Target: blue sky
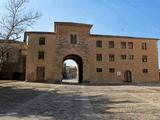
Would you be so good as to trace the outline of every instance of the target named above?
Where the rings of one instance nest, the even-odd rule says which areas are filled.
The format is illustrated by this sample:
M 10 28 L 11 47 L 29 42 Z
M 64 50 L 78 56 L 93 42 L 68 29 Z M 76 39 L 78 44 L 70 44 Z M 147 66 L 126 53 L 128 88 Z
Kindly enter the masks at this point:
M 30 0 L 30 1 L 27 5 L 28 9 L 37 10 L 41 12 L 43 16 L 40 20 L 38 20 L 36 24 L 31 28 L 28 30 L 37 31 L 53 31 L 53 25 L 54 21 L 66 21 L 86 23 L 92 24 L 94 25 L 91 32 L 93 33 L 100 34 L 123 35 L 132 36 L 149 37 L 160 38 L 160 15 L 159 13 L 160 9 L 159 4 L 160 6 L 160 0 Z M 4 14 L 3 3 L 7 0 L 0 0 L 0 5 L 1 9 L 0 13 L 0 17 Z M 158 48 L 160 52 L 160 44 L 158 44 Z
M 75 61 L 71 59 L 68 59 L 63 62 L 66 63 L 66 66 L 76 66 L 77 67 L 78 66 L 76 62 Z

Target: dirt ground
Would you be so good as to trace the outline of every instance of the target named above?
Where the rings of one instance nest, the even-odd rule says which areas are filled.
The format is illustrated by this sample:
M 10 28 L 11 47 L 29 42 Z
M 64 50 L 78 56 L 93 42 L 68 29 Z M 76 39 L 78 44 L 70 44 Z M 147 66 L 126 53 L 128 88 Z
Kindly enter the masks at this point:
M 98 85 L 98 86 L 94 85 L 86 86 L 88 85 L 66 84 L 50 84 L 38 83 L 18 82 L 14 82 L 5 82 L 0 84 L 0 120 L 160 120 L 160 84 L 156 84 L 122 85 L 110 85 L 102 86 Z

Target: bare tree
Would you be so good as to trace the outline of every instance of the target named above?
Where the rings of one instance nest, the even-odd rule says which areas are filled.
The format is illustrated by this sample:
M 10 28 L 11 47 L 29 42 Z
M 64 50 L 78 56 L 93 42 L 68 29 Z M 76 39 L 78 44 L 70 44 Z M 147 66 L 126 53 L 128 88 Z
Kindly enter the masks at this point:
M 35 21 L 41 17 L 41 14 L 39 12 L 27 11 L 25 6 L 28 1 L 29 0 L 8 0 L 8 3 L 6 5 L 7 14 L 5 14 L 5 16 L 1 18 L 0 23 L 1 30 L 0 37 L 7 40 L 9 39 L 13 39 L 16 40 L 21 38 L 21 34 L 24 33 L 24 32 L 27 28 L 32 26 L 35 22 Z
M 12 48 L 10 45 L 10 44 L 4 42 L 0 44 L 0 74 L 5 64 L 8 60 L 8 54 Z
M 35 22 L 35 21 L 41 17 L 41 15 L 39 12 L 35 11 L 28 11 L 26 7 L 26 4 L 30 1 L 26 0 L 8 0 L 5 7 L 6 8 L 6 12 L 4 16 L 1 18 L 0 19 L 0 41 L 2 41 L 1 39 L 5 40 L 3 41 L 12 40 L 16 40 L 20 39 L 22 35 L 28 27 L 31 27 Z M 0 74 L 1 73 L 4 66 L 7 62 L 7 53 L 12 52 L 12 45 L 10 45 L 10 42 L 0 42 Z

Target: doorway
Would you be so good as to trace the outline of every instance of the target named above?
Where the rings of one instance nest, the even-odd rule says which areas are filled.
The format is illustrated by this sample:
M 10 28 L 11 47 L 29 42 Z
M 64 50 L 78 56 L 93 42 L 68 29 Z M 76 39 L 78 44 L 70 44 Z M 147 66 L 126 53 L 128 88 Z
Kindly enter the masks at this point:
M 124 77 L 124 81 L 127 82 L 132 82 L 132 72 L 128 70 L 126 72 L 125 70 Z
M 63 76 L 62 81 L 64 83 L 83 83 L 83 69 L 82 58 L 80 56 L 76 55 L 67 55 L 69 56 L 66 56 L 63 58 L 63 62 L 62 75 Z

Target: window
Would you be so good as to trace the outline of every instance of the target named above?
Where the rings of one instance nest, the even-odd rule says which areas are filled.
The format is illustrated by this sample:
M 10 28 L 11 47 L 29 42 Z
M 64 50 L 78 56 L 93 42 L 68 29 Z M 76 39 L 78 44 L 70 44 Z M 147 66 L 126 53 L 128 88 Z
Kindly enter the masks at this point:
M 109 57 L 109 61 L 115 61 L 115 57 L 114 54 L 110 54 Z
M 102 72 L 102 68 L 96 68 L 96 72 Z
M 39 81 L 43 81 L 45 78 L 45 67 L 41 66 L 39 67 L 37 67 L 36 75 L 36 79 Z
M 115 71 L 115 68 L 109 68 L 109 72 L 112 73 L 116 72 Z
M 121 42 L 121 48 L 124 49 L 126 48 L 126 42 Z
M 39 45 L 45 45 L 45 37 L 40 37 L 39 40 Z
M 73 44 L 77 44 L 77 35 L 71 34 L 70 37 L 70 43 Z
M 143 42 L 145 43 L 142 43 L 142 46 L 141 46 L 143 50 L 146 50 L 147 48 L 147 43 Z
M 143 55 L 142 58 L 142 62 L 147 62 L 147 55 Z
M 121 59 L 124 60 L 126 60 L 126 55 L 121 55 Z
M 98 61 L 102 61 L 102 54 L 96 54 L 96 60 Z
M 109 48 L 114 48 L 114 41 L 109 41 Z
M 38 59 L 44 59 L 44 51 L 39 51 L 38 54 Z
M 102 48 L 102 41 L 98 40 L 97 42 L 96 40 L 96 47 Z
M 144 73 L 148 73 L 148 69 L 143 69 L 142 72 Z
M 134 59 L 134 55 L 129 55 L 129 58 L 127 59 L 132 60 Z
M 128 47 L 129 49 L 133 49 L 133 42 L 128 42 Z

